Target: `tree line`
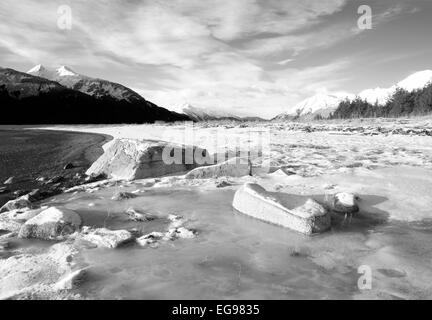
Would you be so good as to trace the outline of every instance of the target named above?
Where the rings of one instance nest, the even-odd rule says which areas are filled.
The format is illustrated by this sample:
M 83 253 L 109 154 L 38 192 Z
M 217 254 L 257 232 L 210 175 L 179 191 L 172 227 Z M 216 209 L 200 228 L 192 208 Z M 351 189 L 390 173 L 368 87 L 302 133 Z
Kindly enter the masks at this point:
M 330 119 L 349 119 L 354 118 L 397 117 L 418 116 L 432 114 L 432 83 L 430 83 L 422 89 L 420 89 L 410 92 L 401 88 L 397 88 L 395 91 L 384 105 L 379 105 L 378 102 L 372 104 L 358 97 L 353 100 L 346 99 L 340 103 L 335 111 L 330 115 Z

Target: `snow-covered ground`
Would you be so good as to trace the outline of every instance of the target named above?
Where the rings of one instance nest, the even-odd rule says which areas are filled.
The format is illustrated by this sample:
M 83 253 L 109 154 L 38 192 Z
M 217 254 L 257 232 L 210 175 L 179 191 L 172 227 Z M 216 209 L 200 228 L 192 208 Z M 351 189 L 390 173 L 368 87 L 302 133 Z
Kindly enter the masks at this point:
M 246 124 L 199 123 L 191 132 L 191 126 L 175 125 L 97 126 L 72 126 L 51 128 L 109 134 L 116 138 L 163 140 L 179 143 L 192 143 L 213 152 L 250 147 L 255 150 L 262 145 L 264 161 L 272 168 L 260 170 L 252 177 L 205 179 L 186 179 L 181 175 L 127 182 L 119 181 L 63 194 L 48 200 L 47 205 L 63 206 L 80 213 L 86 226 L 133 230 L 140 233 L 165 232 L 171 223 L 169 215 L 181 216 L 182 226 L 197 233 L 195 238 L 156 242 L 146 247 L 134 245 L 119 249 L 85 248 L 80 251 L 79 261 L 89 268 L 88 278 L 73 292 L 90 298 L 187 299 L 298 299 L 360 299 L 364 298 L 393 299 L 432 298 L 432 250 L 432 137 L 415 130 L 432 128 L 428 119 L 387 122 L 367 122 L 304 124 L 278 123 Z M 360 212 L 347 219 L 343 216 L 332 216 L 332 231 L 309 237 L 250 218 L 232 209 L 233 194 L 246 182 L 258 183 L 271 192 L 307 195 L 322 203 L 331 195 L 340 192 L 353 192 L 359 196 Z M 146 222 L 131 221 L 125 213 L 130 207 L 161 218 Z M 365 267 L 371 270 L 371 287 L 361 289 L 357 284 Z M 136 197 L 119 202 L 111 199 L 118 190 L 133 193 Z M 220 188 L 221 180 L 227 183 Z

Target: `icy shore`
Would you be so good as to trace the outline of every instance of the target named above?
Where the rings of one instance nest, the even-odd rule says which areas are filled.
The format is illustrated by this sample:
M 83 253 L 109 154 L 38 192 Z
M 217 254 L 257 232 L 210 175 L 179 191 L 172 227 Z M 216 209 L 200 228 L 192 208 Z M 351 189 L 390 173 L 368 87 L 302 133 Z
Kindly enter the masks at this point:
M 3 295 L 13 294 L 18 298 L 29 294 L 14 284 L 26 283 L 26 288 L 34 288 L 31 297 L 65 298 L 111 298 L 212 299 L 224 298 L 243 299 L 335 298 L 422 299 L 430 298 L 432 273 L 430 269 L 432 220 L 430 207 L 432 203 L 432 138 L 426 135 L 389 133 L 365 134 L 356 131 L 332 130 L 306 129 L 307 125 L 265 124 L 249 128 L 241 125 L 229 126 L 222 131 L 226 144 L 215 144 L 212 140 L 218 127 L 200 125 L 195 145 L 213 152 L 225 150 L 237 139 L 245 145 L 250 138 L 250 131 L 270 131 L 271 142 L 263 170 L 253 170 L 253 175 L 188 179 L 182 174 L 131 181 L 107 180 L 73 188 L 39 204 L 72 210 L 80 215 L 83 225 L 92 228 L 84 232 L 100 235 L 101 230 L 124 231 L 139 241 L 128 242 L 114 250 L 90 243 L 80 236 L 70 238 L 78 252 L 74 255 L 75 267 L 49 279 L 49 287 L 38 287 L 42 280 L 22 280 L 19 272 L 7 277 L 13 259 L 39 259 L 51 254 L 52 242 L 17 239 L 12 232 L 0 234 L 0 275 L 0 287 Z M 358 195 L 358 211 L 351 215 L 331 212 L 331 231 L 314 237 L 306 237 L 290 230 L 256 220 L 240 213 L 232 207 L 234 195 L 245 183 L 255 183 L 275 194 L 289 194 L 311 199 L 326 206 L 337 193 L 346 193 Z M 157 140 L 172 136 L 174 143 L 182 143 L 183 126 L 68 127 L 64 129 L 108 134 L 120 139 Z M 373 287 L 369 290 L 361 290 L 357 285 L 361 265 L 371 267 Z M 57 290 L 61 280 L 84 267 L 86 276 L 68 289 Z M 37 268 L 54 268 L 43 264 Z M 340 199 L 349 204 L 345 196 Z M 125 197 L 118 197 L 120 191 Z

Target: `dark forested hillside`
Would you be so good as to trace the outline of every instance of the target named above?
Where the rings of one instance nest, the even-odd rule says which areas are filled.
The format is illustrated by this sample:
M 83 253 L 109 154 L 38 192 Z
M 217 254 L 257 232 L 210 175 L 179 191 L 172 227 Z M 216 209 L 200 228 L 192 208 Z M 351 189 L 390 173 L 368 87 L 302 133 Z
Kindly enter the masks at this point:
M 120 100 L 108 96 L 101 99 L 63 86 L 57 82 L 9 69 L 0 68 L 0 110 L 2 114 L 0 118 L 0 124 L 98 124 L 121 123 L 152 123 L 156 121 L 164 121 L 169 122 L 191 120 L 187 116 L 173 112 L 158 106 L 144 99 L 137 101 Z
M 382 117 L 393 117 L 416 116 L 432 114 L 432 82 L 424 88 L 410 92 L 400 88 L 396 90 L 389 100 L 387 101 L 385 105 L 372 104 L 359 98 L 352 100 L 346 100 L 341 102 L 336 110 L 331 114 L 330 119 L 337 119 L 361 118 Z

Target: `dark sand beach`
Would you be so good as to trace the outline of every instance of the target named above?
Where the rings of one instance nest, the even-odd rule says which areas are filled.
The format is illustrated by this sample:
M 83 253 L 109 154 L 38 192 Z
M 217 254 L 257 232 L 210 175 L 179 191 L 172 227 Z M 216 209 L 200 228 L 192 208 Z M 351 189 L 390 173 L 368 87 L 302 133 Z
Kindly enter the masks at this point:
M 64 185 L 73 184 L 72 179 L 83 175 L 88 168 L 103 152 L 102 146 L 112 138 L 108 135 L 85 133 L 19 128 L 13 129 L 9 127 L 0 128 L 0 186 L 5 187 L 6 191 L 0 195 L 0 206 L 9 200 L 14 198 L 18 195 L 27 193 L 33 190 L 49 185 L 48 180 L 55 178 L 52 184 L 60 183 Z M 12 184 L 2 185 L 9 177 L 14 177 Z M 68 164 L 71 168 L 65 169 Z

